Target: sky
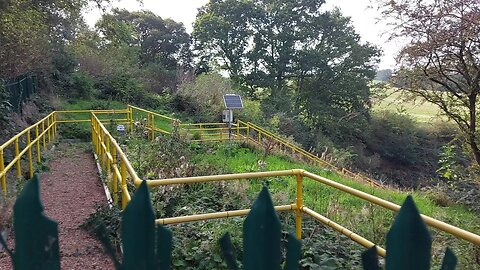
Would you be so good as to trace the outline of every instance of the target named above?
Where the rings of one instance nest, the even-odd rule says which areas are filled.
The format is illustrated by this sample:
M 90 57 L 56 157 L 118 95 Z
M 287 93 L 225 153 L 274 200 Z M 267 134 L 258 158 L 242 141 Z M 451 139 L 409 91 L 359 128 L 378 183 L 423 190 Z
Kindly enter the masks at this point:
M 361 35 L 362 41 L 367 41 L 373 43 L 383 50 L 383 54 L 378 69 L 395 68 L 395 56 L 398 50 L 398 46 L 391 42 L 387 42 L 387 36 L 384 34 L 385 30 L 385 26 L 377 22 L 378 13 L 375 9 L 368 8 L 371 0 L 327 0 L 324 9 L 327 10 L 337 7 L 341 9 L 342 13 L 346 16 L 351 17 L 354 26 L 357 32 Z M 130 11 L 134 11 L 144 9 L 151 11 L 163 18 L 170 18 L 185 25 L 187 32 L 191 32 L 198 8 L 206 4 L 209 0 L 143 0 L 143 6 L 137 0 L 120 0 L 112 4 L 113 7 L 124 8 Z M 95 22 L 101 17 L 101 11 L 94 8 L 85 11 L 85 17 L 87 22 L 90 26 L 94 26 Z

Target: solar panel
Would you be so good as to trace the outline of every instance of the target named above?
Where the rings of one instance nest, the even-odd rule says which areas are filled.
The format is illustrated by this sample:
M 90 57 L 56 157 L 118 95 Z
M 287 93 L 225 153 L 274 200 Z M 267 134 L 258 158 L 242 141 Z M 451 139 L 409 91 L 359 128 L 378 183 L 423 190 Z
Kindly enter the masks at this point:
M 226 108 L 229 109 L 239 109 L 243 108 L 243 103 L 241 98 L 240 95 L 232 94 L 225 94 L 224 97 L 224 103 Z

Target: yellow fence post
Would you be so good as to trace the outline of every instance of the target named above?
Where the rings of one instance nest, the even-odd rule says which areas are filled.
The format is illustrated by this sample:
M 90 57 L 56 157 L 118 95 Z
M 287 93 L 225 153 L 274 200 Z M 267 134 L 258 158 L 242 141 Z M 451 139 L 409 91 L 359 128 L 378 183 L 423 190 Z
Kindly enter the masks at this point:
M 21 163 L 19 155 L 19 143 L 18 136 L 15 140 L 15 158 L 17 158 L 16 166 L 17 174 L 17 178 L 21 178 Z
M 46 145 L 46 138 L 44 133 L 45 131 L 45 121 L 42 121 L 42 138 L 44 151 L 46 151 L 47 150 Z
M 249 141 L 250 131 L 250 126 L 247 122 L 246 137 L 246 138 L 247 143 Z
M 39 133 L 39 130 L 38 123 L 35 127 L 35 134 L 36 144 L 37 160 L 39 164 L 41 161 L 40 143 Z
M 50 117 L 47 117 L 47 130 L 48 138 L 47 142 L 50 143 L 51 141 L 51 130 L 50 126 L 51 124 Z
M 52 130 L 52 140 L 55 139 L 56 133 L 56 112 L 54 111 L 52 115 L 52 125 L 53 123 Z
M 111 184 L 113 195 L 113 199 L 115 204 L 119 203 L 118 202 L 118 185 L 117 180 L 118 182 L 117 175 L 117 158 L 116 149 L 115 145 L 112 149 L 113 167 L 112 183 Z
M 122 199 L 122 209 L 125 209 L 126 205 L 127 205 L 126 194 L 124 194 L 124 193 L 126 189 L 127 184 L 126 183 L 126 165 L 124 161 L 122 159 L 121 161 L 121 181 Z
M 34 171 L 33 170 L 33 162 L 31 145 L 31 133 L 30 135 L 31 130 L 28 130 L 27 135 L 27 141 L 28 153 L 29 169 L 29 173 L 30 179 L 33 178 Z
M 133 132 L 133 109 L 130 105 L 128 106 L 129 112 L 130 117 L 129 118 L 130 132 Z
M 106 166 L 107 168 L 106 170 L 107 174 L 107 178 L 110 174 L 111 162 L 108 156 L 108 155 L 110 152 L 110 141 L 108 137 L 107 136 L 106 143 L 106 160 L 107 166 Z
M 1 185 L 3 193 L 6 195 L 7 194 L 6 177 L 6 171 L 3 170 L 5 169 L 4 164 L 3 149 L 0 148 L 0 173 L 2 173 L 1 181 Z
M 153 113 L 151 116 L 151 123 L 152 127 L 151 131 L 152 141 L 154 141 L 155 137 L 155 119 Z
M 303 198 L 303 177 L 299 172 L 296 176 L 297 185 L 296 192 L 296 233 L 297 239 L 301 239 L 302 235 L 302 218 Z
M 236 123 L 237 125 L 237 140 L 239 140 L 240 136 L 240 126 L 238 118 Z

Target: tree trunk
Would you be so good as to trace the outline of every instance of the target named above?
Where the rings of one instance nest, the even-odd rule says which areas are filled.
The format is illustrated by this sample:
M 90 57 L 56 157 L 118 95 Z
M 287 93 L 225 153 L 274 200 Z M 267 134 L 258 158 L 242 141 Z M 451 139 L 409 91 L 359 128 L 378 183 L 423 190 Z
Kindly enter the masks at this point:
M 471 149 L 475 159 L 475 160 L 479 166 L 480 164 L 480 150 L 476 141 L 476 91 L 472 91 L 472 93 L 469 97 L 469 106 L 470 120 L 470 124 L 468 138 Z

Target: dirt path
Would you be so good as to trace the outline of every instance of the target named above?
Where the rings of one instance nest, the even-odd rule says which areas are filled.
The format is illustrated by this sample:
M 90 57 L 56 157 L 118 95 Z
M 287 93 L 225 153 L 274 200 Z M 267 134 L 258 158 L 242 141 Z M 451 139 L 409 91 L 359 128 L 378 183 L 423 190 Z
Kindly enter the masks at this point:
M 91 152 L 74 145 L 60 144 L 55 152 L 54 157 L 49 163 L 50 171 L 40 174 L 41 195 L 46 215 L 58 222 L 61 263 L 62 269 L 114 269 L 110 259 L 104 252 L 101 243 L 79 227 L 95 209 L 95 204 L 106 203 L 105 193 L 99 179 L 95 162 Z M 0 269 L 12 269 L 6 265 L 5 258 L 0 258 Z

